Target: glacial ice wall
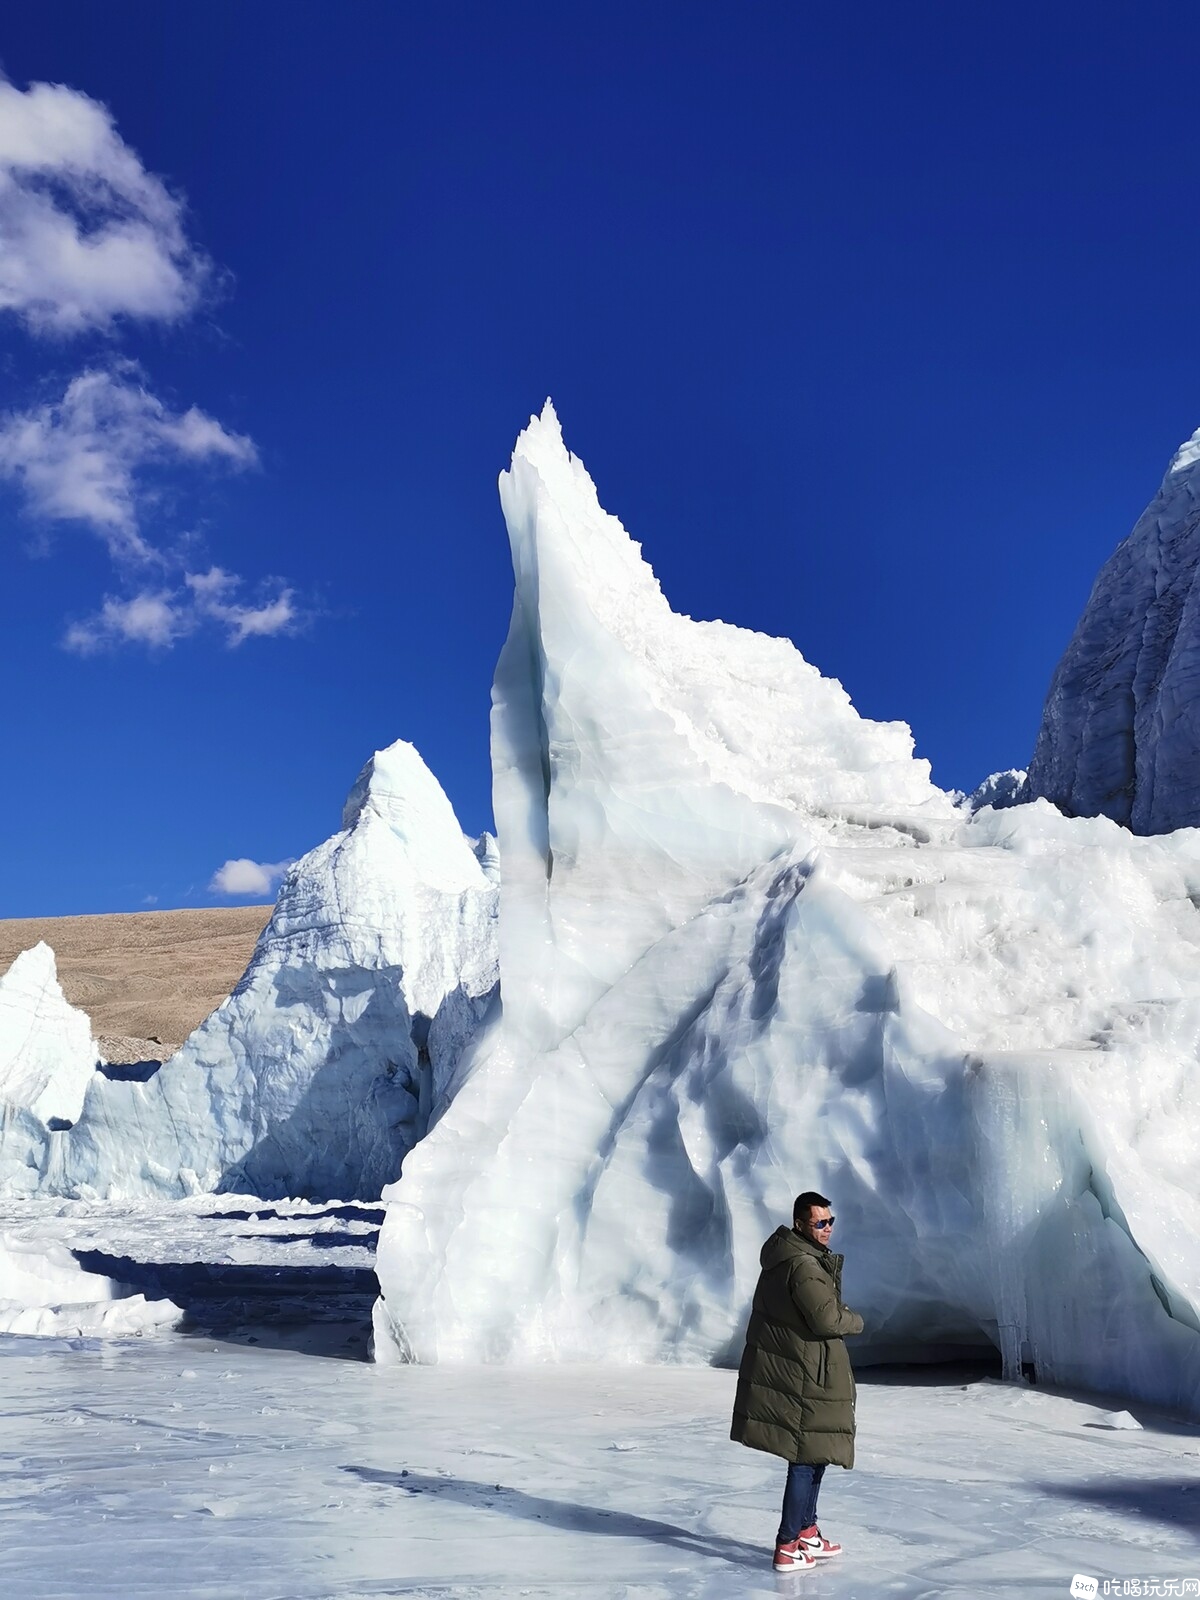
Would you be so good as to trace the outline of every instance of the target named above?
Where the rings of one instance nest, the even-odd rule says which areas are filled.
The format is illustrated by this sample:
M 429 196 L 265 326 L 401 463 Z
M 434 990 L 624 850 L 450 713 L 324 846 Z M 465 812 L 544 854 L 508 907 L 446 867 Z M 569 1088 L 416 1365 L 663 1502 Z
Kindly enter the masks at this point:
M 1107 815 L 1140 834 L 1157 834 L 1200 824 L 1200 584 L 1200 431 L 1178 450 L 1153 501 L 1098 575 L 1086 607 L 1052 679 L 1028 776 L 1027 796 L 1048 798 L 1071 816 Z
M 856 714 L 841 684 L 821 676 L 790 643 L 716 622 L 697 623 L 672 612 L 653 573 L 618 520 L 603 510 L 583 464 L 567 452 L 550 406 L 523 434 L 499 486 L 516 574 L 512 619 L 494 678 L 492 734 L 494 806 L 504 863 L 501 945 L 507 1031 L 535 1049 L 558 1043 L 641 952 L 763 862 L 806 836 L 805 816 L 869 824 L 896 804 L 948 814 L 946 798 L 931 784 L 928 764 L 914 759 L 906 725 L 870 723 Z
M 14 1113 L 0 1131 L 0 1173 L 10 1190 L 105 1197 L 166 1196 L 231 1188 L 268 1196 L 372 1197 L 399 1172 L 463 1046 L 487 1009 L 496 982 L 494 858 L 465 840 L 443 791 L 411 745 L 400 741 L 371 758 L 347 799 L 342 830 L 291 868 L 246 972 L 232 994 L 148 1082 L 92 1080 L 74 1128 L 51 1132 L 26 1112 Z
M 46 943 L 42 942 L 18 955 L 0 979 L 0 1103 L 24 1108 L 46 1124 L 55 1121 L 73 1122 L 80 1114 L 86 1090 L 94 1075 L 99 1057 L 87 1014 L 68 1003 L 59 983 L 54 952 Z
M 763 1240 L 809 1185 L 834 1196 L 850 1301 L 868 1321 L 863 1352 L 878 1357 L 996 1345 L 1011 1372 L 1032 1361 L 1043 1377 L 1200 1407 L 1200 1221 L 1195 1094 L 1200 1031 L 1200 833 L 1139 840 L 1107 820 L 1069 821 L 1044 802 L 965 818 L 932 783 L 903 726 L 868 722 L 786 642 L 673 615 L 634 543 L 604 511 L 549 408 L 521 436 L 501 489 L 517 578 L 512 624 L 496 673 L 492 733 L 496 815 L 504 864 L 500 916 L 501 1007 L 468 1048 L 389 1200 L 380 1247 L 376 1343 L 379 1359 L 735 1360 Z

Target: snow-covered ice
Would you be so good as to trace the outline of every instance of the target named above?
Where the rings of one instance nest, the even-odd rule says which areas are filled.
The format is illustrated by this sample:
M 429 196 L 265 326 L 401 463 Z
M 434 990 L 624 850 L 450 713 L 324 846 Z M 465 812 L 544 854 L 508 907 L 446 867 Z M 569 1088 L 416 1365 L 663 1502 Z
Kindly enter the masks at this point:
M 0 1134 L 9 1191 L 123 1198 L 240 1189 L 263 1195 L 377 1196 L 425 1127 L 430 1107 L 487 1006 L 496 982 L 494 852 L 463 837 L 447 798 L 412 746 L 400 741 L 373 756 L 346 800 L 342 830 L 291 868 L 246 973 L 230 996 L 148 1082 L 93 1078 L 75 1127 L 57 1131 L 9 1118 Z
M 1086 607 L 1054 675 L 1028 776 L 1028 795 L 1048 798 L 1072 815 L 1107 815 L 1145 835 L 1200 825 L 1200 584 L 1200 431 L 1178 450 L 1153 501 L 1098 575 Z
M 972 813 L 986 806 L 1000 809 L 1023 802 L 1028 797 L 1026 792 L 1028 775 L 1024 769 L 1007 769 L 990 774 L 965 799 L 966 809 Z
M 46 943 L 42 942 L 18 955 L 0 979 L 0 1102 L 26 1110 L 43 1123 L 74 1122 L 80 1113 L 87 1087 L 95 1075 L 99 1054 L 87 1015 L 68 1003 L 58 982 L 54 952 Z
M 780 1462 L 727 1440 L 734 1374 L 715 1369 L 376 1367 L 201 1339 L 125 1343 L 1 1338 L 0 1379 L 7 1400 L 0 1418 L 0 1587 L 23 1600 L 163 1600 L 385 1600 L 719 1600 L 799 1594 L 829 1600 L 970 1600 L 1011 1595 L 1066 1600 L 1074 1573 L 1128 1580 L 1200 1578 L 1196 1530 L 1200 1436 L 1146 1411 L 1141 1432 L 1103 1428 L 1096 1405 L 1041 1391 L 933 1372 L 921 1385 L 865 1381 L 859 1387 L 859 1466 L 828 1475 L 820 1503 L 824 1528 L 848 1547 L 840 1563 L 778 1580 L 769 1567 L 783 1478 Z
M 1044 1377 L 1200 1409 L 1200 1113 L 1195 1108 L 1200 1025 L 1200 832 L 1139 840 L 1106 819 L 1071 821 L 1045 803 L 966 816 L 932 783 L 904 725 L 870 723 L 787 642 L 674 615 L 634 543 L 607 512 L 548 409 L 522 434 L 501 488 L 517 579 L 513 615 L 493 694 L 493 770 L 503 876 L 499 930 L 502 1008 L 469 1047 L 389 1200 L 379 1255 L 378 1349 L 383 1360 L 736 1360 L 761 1242 L 807 1185 L 832 1195 L 848 1257 L 847 1298 L 865 1315 L 874 1358 L 995 1346 L 1014 1375 L 1028 1362 Z
M 377 1291 L 372 1264 L 382 1210 L 349 1202 L 276 1201 L 255 1196 L 200 1195 L 176 1201 L 87 1201 L 39 1196 L 0 1198 L 0 1330 L 48 1336 L 150 1334 L 177 1327 L 193 1335 L 203 1330 L 254 1343 L 264 1337 L 299 1348 L 366 1357 L 371 1303 Z
M 151 1301 L 109 1277 L 82 1269 L 73 1251 L 60 1243 L 42 1243 L 0 1230 L 0 1332 L 48 1336 L 90 1335 L 116 1337 L 155 1331 L 174 1326 L 180 1319 L 179 1309 L 165 1299 Z
M 265 1278 L 283 1269 L 305 1266 L 370 1273 L 374 1265 L 374 1249 L 382 1212 L 378 1207 L 342 1202 L 280 1201 L 242 1193 L 235 1195 L 197 1195 L 166 1204 L 157 1199 L 85 1201 L 58 1197 L 12 1197 L 0 1199 L 0 1237 L 28 1252 L 46 1254 L 65 1249 L 90 1257 L 145 1263 L 199 1264 L 260 1268 Z

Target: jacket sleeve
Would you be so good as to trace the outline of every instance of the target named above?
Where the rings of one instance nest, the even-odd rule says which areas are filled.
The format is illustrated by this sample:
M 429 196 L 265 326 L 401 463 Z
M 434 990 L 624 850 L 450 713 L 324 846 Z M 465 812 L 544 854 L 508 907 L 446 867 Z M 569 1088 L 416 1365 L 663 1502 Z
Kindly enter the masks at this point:
M 790 1276 L 789 1288 L 794 1303 L 815 1337 L 825 1339 L 861 1333 L 864 1325 L 861 1316 L 840 1303 L 834 1284 L 815 1263 L 811 1268 L 799 1263 Z

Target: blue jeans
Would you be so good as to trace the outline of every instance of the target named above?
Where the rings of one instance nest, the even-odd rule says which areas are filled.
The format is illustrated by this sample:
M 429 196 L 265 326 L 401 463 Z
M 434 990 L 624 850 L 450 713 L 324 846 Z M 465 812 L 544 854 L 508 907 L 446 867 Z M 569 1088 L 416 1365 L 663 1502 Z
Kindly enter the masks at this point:
M 816 1510 L 819 1491 L 825 1468 L 824 1464 L 814 1466 L 805 1464 L 789 1463 L 778 1542 L 785 1543 L 793 1541 L 801 1531 L 815 1524 L 817 1520 Z

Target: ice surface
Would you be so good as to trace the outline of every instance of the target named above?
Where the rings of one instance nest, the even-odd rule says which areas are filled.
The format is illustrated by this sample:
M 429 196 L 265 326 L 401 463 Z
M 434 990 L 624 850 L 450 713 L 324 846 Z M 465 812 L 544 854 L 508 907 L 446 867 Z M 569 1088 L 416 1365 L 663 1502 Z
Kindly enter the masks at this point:
M 19 955 L 0 979 L 0 1100 L 11 1107 L 25 1109 L 42 1122 L 72 1122 L 79 1116 L 87 1087 L 94 1076 L 99 1055 L 86 1014 L 68 1003 L 58 982 L 54 952 L 46 943 L 42 942 Z
M 1146 1413 L 1144 1432 L 1093 1428 L 1098 1407 L 1040 1391 L 940 1376 L 925 1387 L 865 1382 L 859 1386 L 860 1458 L 854 1473 L 827 1474 L 820 1504 L 824 1528 L 848 1550 L 840 1562 L 779 1585 L 769 1565 L 782 1485 L 781 1463 L 728 1442 L 733 1373 L 701 1369 L 390 1369 L 195 1339 L 123 1343 L 0 1339 L 0 1482 L 6 1534 L 0 1546 L 0 1588 L 21 1600 L 164 1600 L 367 1600 L 728 1600 L 804 1593 L 826 1600 L 962 1600 L 1004 1596 L 1064 1600 L 1075 1572 L 1125 1580 L 1200 1577 L 1194 1530 L 1198 1438 Z
M 1200 832 L 1139 840 L 1106 819 L 1068 821 L 1046 802 L 963 817 L 913 757 L 907 728 L 868 722 L 786 642 L 672 615 L 638 549 L 606 512 L 548 409 L 522 436 L 501 487 L 517 578 L 513 616 L 494 688 L 493 758 L 502 873 L 500 928 L 502 1006 L 467 1051 L 389 1200 L 379 1254 L 378 1357 L 422 1360 L 735 1360 L 763 1240 L 806 1186 L 834 1196 L 849 1300 L 868 1322 L 860 1360 L 994 1345 L 1013 1376 L 1028 1362 L 1041 1376 L 1200 1409 L 1200 1222 L 1196 1085 L 1200 1030 Z
M 412 746 L 399 741 L 369 761 L 347 799 L 342 830 L 291 868 L 246 973 L 230 996 L 148 1082 L 94 1080 L 76 1127 L 62 1133 L 9 1123 L 0 1146 L 9 1191 L 124 1197 L 239 1189 L 262 1195 L 371 1196 L 394 1177 L 496 986 L 495 885 L 459 828 L 447 798 Z
M 1053 677 L 1029 773 L 1028 795 L 1049 798 L 1071 815 L 1106 815 L 1145 835 L 1200 824 L 1200 587 L 1200 431 L 1177 452 L 1155 498 L 1098 575 L 1086 607 Z

